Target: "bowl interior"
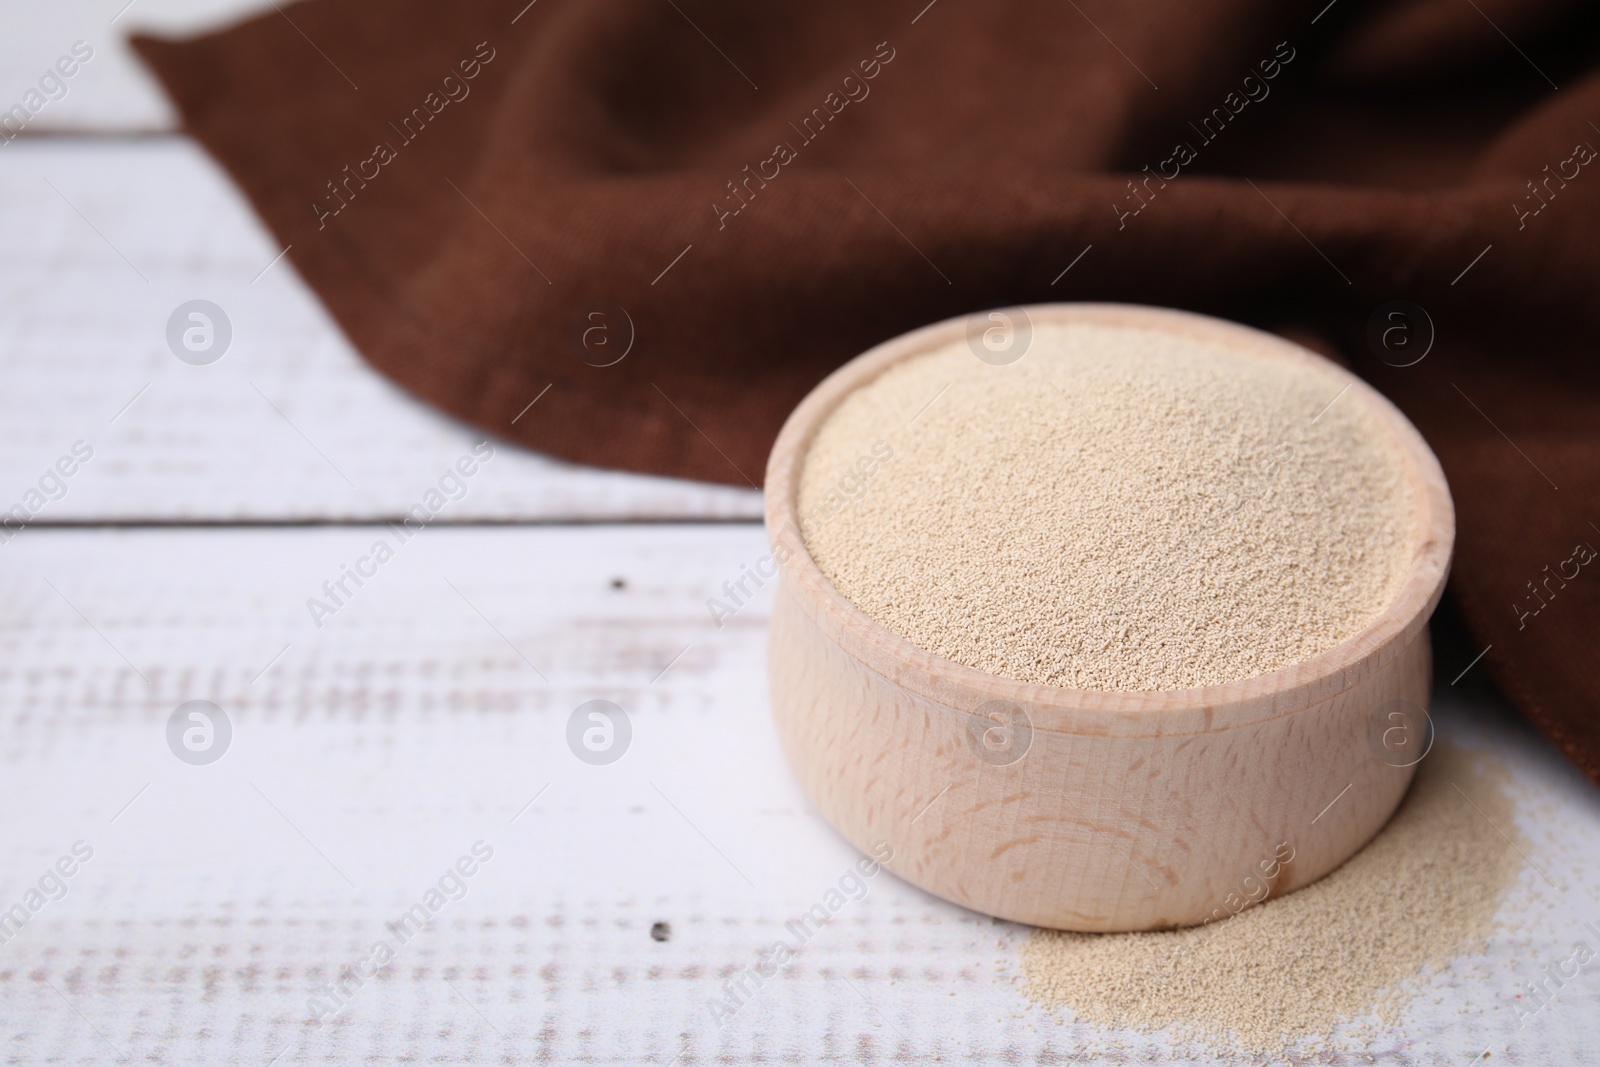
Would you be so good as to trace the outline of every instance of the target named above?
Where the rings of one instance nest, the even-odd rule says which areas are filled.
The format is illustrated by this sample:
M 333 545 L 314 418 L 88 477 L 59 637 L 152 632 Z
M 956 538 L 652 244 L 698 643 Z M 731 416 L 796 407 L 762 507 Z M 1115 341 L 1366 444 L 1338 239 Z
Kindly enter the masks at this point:
M 849 654 L 906 689 L 950 707 L 970 711 L 993 699 L 1007 700 L 1027 708 L 1035 729 L 1122 736 L 1165 736 L 1206 731 L 1263 721 L 1332 698 L 1387 662 L 1422 631 L 1442 592 L 1455 534 L 1453 508 L 1439 462 L 1411 423 L 1385 398 L 1351 374 L 1346 401 L 1363 405 L 1387 434 L 1402 461 L 1417 510 L 1409 563 L 1397 595 L 1367 626 L 1325 652 L 1278 670 L 1231 683 L 1181 690 L 1128 692 L 1070 689 L 1000 677 L 927 652 L 871 618 L 838 592 L 813 561 L 797 523 L 798 480 L 812 438 L 843 398 L 900 362 L 963 340 L 971 317 L 961 316 L 908 333 L 877 346 L 835 371 L 807 396 L 786 421 L 769 459 L 766 483 L 767 527 L 784 583 L 810 617 Z M 1276 335 L 1211 317 L 1167 309 L 1118 304 L 1048 304 L 1018 308 L 1034 323 L 1088 323 L 1158 330 L 1326 372 L 1331 363 Z

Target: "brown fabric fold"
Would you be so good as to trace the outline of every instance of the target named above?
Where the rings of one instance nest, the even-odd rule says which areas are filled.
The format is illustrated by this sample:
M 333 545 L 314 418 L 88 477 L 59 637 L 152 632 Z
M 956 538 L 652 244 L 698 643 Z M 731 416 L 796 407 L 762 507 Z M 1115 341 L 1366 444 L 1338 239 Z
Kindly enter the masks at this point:
M 691 0 L 542 0 L 451 4 L 309 0 L 191 41 L 135 39 L 195 135 L 230 172 L 363 355 L 413 393 L 491 432 L 570 460 L 739 484 L 758 484 L 768 448 L 788 410 L 829 370 L 872 344 L 920 324 L 990 306 L 1056 300 L 1116 300 L 1186 307 L 1317 339 L 1398 402 L 1438 451 L 1457 499 L 1460 538 L 1452 591 L 1495 679 L 1588 776 L 1600 783 L 1600 674 L 1591 660 L 1600 626 L 1600 382 L 1592 350 L 1600 319 L 1599 12 L 1571 0 L 1334 1 L 934 0 L 753 5 Z

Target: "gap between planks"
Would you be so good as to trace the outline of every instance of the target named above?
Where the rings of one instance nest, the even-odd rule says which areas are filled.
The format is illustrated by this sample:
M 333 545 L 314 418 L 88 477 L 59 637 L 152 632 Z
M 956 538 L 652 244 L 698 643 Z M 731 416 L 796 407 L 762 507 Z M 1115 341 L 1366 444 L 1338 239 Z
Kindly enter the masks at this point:
M 163 519 L 67 520 L 30 522 L 23 529 L 57 530 L 114 529 L 247 529 L 382 528 L 402 523 L 410 516 L 399 514 L 387 517 L 341 519 L 337 518 L 295 519 Z M 424 529 L 439 527 L 462 529 L 509 527 L 550 528 L 610 526 L 615 527 L 651 526 L 761 526 L 765 520 L 752 517 L 641 517 L 508 518 L 476 518 L 430 521 Z

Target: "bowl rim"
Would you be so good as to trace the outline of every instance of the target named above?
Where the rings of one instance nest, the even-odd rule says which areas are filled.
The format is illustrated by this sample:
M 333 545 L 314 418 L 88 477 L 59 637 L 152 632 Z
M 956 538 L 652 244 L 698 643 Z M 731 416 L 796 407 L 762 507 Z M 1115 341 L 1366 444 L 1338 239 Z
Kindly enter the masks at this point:
M 836 369 L 807 395 L 785 421 L 769 456 L 765 485 L 766 527 L 782 589 L 848 656 L 914 694 L 960 712 L 977 713 L 979 706 L 998 699 L 1020 706 L 1033 730 L 1096 736 L 1165 736 L 1206 733 L 1269 721 L 1330 700 L 1378 670 L 1423 632 L 1448 577 L 1455 530 L 1453 503 L 1439 461 L 1411 422 L 1387 399 L 1352 372 L 1283 337 L 1223 319 L 1175 309 L 1120 303 L 1049 303 L 986 309 L 930 324 L 880 343 Z M 811 556 L 798 527 L 796 497 L 805 455 L 816 432 L 844 398 L 898 363 L 963 340 L 972 318 L 995 311 L 1024 312 L 1032 323 L 1087 323 L 1155 329 L 1347 377 L 1348 401 L 1365 405 L 1398 448 L 1418 509 L 1411 559 L 1397 595 L 1367 626 L 1326 651 L 1274 671 L 1233 682 L 1179 690 L 1115 691 L 1072 689 L 999 676 L 926 651 L 867 615 L 833 586 Z

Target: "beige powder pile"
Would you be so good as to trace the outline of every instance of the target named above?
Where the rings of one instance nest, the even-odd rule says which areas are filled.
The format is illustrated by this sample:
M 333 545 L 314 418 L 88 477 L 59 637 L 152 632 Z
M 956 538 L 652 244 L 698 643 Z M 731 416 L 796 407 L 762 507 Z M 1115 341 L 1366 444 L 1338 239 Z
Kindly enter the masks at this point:
M 1000 676 L 1079 689 L 1154 690 L 1217 684 L 1266 673 L 1327 650 L 1371 621 L 1397 594 L 1415 536 L 1415 510 L 1400 459 L 1369 413 L 1342 392 L 1350 377 L 1331 365 L 1302 369 L 1147 328 L 1037 325 L 1026 356 L 1010 366 L 990 366 L 961 344 L 901 363 L 847 398 L 822 425 L 807 454 L 798 489 L 802 536 L 825 576 L 862 610 L 923 649 Z
M 1374 841 L 1336 871 L 1310 886 L 1208 927 L 1138 934 L 1077 934 L 1037 930 L 1021 951 L 1027 996 L 1041 1004 L 1069 1009 L 1076 1018 L 1103 1026 L 1173 1029 L 1231 1040 L 1253 1051 L 1279 1051 L 1299 1037 L 1327 1034 L 1339 1020 L 1371 1014 L 1392 1023 L 1407 999 L 1402 983 L 1482 943 L 1492 928 L 1494 914 L 1522 867 L 1505 769 L 1485 758 L 1441 746 L 1424 761 L 1404 806 Z

